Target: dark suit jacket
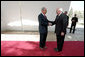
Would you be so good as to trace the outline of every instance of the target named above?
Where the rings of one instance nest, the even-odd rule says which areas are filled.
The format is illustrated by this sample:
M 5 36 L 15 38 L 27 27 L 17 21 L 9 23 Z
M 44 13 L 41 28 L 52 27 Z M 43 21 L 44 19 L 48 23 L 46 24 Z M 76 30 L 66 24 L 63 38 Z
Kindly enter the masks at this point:
M 66 34 L 67 21 L 67 16 L 66 15 L 62 13 L 60 16 L 56 16 L 56 18 L 54 22 L 53 21 L 53 26 L 55 23 L 55 32 L 57 35 L 61 35 L 61 32 L 64 32 Z
M 67 27 L 69 23 L 69 16 L 67 16 Z
M 39 25 L 39 32 L 42 33 L 47 33 L 48 31 L 48 22 L 51 22 L 46 18 L 48 17 L 45 17 L 41 12 L 41 15 L 40 13 L 38 17 Z
M 75 27 L 76 23 L 77 21 L 78 23 L 78 18 L 77 17 L 73 17 L 71 20 L 71 21 L 74 20 L 76 21 L 71 23 L 73 24 L 71 25 L 74 25 Z

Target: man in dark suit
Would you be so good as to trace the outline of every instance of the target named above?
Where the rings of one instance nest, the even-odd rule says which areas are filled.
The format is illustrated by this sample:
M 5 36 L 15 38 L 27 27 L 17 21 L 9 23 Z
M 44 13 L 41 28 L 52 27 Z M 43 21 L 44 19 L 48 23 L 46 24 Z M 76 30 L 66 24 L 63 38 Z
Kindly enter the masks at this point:
M 66 32 L 67 22 L 67 17 L 62 11 L 64 10 L 62 8 L 58 8 L 56 11 L 57 15 L 55 20 L 52 24 L 54 25 L 55 23 L 55 30 L 57 41 L 57 48 L 54 48 L 54 50 L 59 52 L 62 51 L 64 40 Z
M 72 30 L 72 26 L 73 28 L 73 34 L 75 31 L 76 23 L 78 22 L 78 18 L 76 17 L 76 13 L 72 19 L 71 18 L 72 24 L 71 23 L 70 34 Z
M 39 14 L 38 19 L 39 23 L 39 27 L 40 39 L 40 49 L 44 50 L 42 49 L 47 47 L 45 45 L 47 36 L 48 30 L 48 26 L 51 26 L 52 24 L 47 18 L 45 14 L 47 13 L 47 10 L 44 6 L 41 11 L 43 12 Z
M 69 24 L 69 16 L 67 15 L 67 11 L 64 12 L 64 13 L 67 17 L 67 28 Z

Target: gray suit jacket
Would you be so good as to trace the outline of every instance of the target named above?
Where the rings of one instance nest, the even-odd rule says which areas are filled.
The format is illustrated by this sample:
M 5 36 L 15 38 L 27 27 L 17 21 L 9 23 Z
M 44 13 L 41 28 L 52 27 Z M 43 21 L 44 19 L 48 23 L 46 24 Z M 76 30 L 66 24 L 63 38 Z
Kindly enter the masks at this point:
M 52 24 L 54 25 L 55 23 L 55 32 L 57 35 L 61 35 L 61 32 L 64 32 L 66 34 L 67 21 L 67 17 L 63 12 L 60 16 L 56 16 L 55 20 Z

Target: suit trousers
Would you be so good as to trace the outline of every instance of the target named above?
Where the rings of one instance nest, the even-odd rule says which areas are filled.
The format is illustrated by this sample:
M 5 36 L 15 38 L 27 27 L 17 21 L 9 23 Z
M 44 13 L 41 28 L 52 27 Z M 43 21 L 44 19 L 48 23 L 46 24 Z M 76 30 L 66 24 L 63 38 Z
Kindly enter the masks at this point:
M 63 46 L 65 37 L 65 34 L 64 36 L 58 35 L 56 35 L 57 39 L 57 47 L 58 51 L 62 51 Z
M 40 33 L 40 44 L 39 44 L 41 48 L 44 48 L 46 43 L 47 33 Z

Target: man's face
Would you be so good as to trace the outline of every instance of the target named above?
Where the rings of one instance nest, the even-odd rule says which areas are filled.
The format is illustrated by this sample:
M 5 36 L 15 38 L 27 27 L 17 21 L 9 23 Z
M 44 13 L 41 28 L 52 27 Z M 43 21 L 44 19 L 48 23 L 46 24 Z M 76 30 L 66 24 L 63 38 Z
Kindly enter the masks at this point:
M 59 16 L 60 12 L 57 8 L 56 12 Z
M 64 13 L 67 15 L 67 12 Z
M 43 12 L 41 13 L 46 14 L 47 13 L 47 9 L 45 9 L 41 11 Z

